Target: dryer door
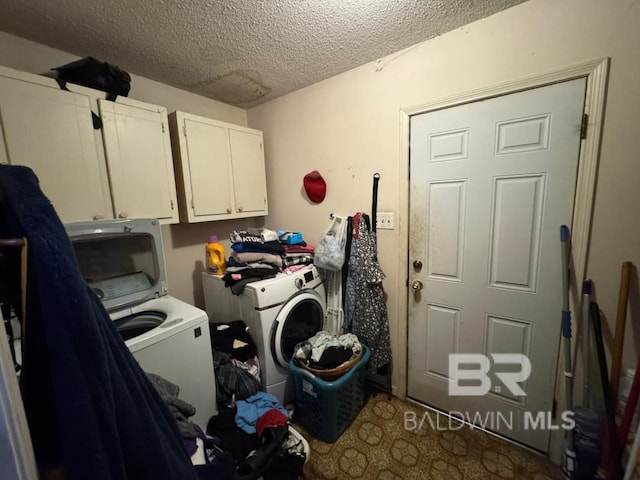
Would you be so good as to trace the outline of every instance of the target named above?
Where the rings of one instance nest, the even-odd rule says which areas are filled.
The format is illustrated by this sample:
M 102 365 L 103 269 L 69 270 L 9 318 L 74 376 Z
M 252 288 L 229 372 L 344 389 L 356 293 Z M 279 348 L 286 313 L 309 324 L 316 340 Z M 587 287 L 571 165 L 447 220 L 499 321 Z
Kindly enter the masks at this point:
M 295 345 L 311 337 L 323 329 L 325 313 L 325 303 L 314 290 L 306 290 L 292 297 L 286 302 L 278 314 L 271 330 L 271 347 L 274 360 L 282 367 L 287 368 L 290 360 L 293 355 Z

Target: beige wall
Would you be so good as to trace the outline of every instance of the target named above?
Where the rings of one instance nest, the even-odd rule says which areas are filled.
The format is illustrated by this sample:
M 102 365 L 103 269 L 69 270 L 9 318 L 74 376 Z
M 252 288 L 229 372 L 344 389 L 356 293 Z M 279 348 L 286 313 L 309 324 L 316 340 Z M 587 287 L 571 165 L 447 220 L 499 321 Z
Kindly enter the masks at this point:
M 204 250 L 208 236 L 214 234 L 226 239 L 233 230 L 261 224 L 263 218 L 233 221 L 211 222 L 200 224 L 163 226 L 163 238 L 167 273 L 170 294 L 200 307 L 204 307 L 200 274 L 203 270 Z M 170 111 L 179 110 L 244 126 L 248 124 L 245 110 L 216 101 L 132 74 L 132 87 L 128 97 L 138 100 L 164 106 Z M 57 50 L 14 36 L 0 32 L 0 65 L 27 72 L 40 74 L 46 73 L 52 68 L 76 60 L 76 56 Z
M 602 1 L 598 0 L 531 0 L 523 4 L 400 52 L 249 110 L 249 125 L 264 131 L 271 210 L 267 224 L 301 230 L 311 242 L 317 241 L 328 222 L 328 213 L 349 214 L 358 211 L 370 212 L 372 173 L 381 173 L 378 210 L 395 212 L 397 225 L 407 224 L 407 212 L 401 209 L 407 198 L 407 179 L 398 177 L 408 161 L 401 149 L 399 114 L 401 108 L 433 102 L 446 97 L 552 71 L 603 57 L 611 57 L 610 81 L 595 203 L 588 276 L 594 280 L 598 300 L 608 322 L 608 342 L 615 317 L 620 266 L 627 259 L 640 266 L 640 165 L 640 138 L 636 126 L 640 103 L 637 79 L 640 75 L 640 28 L 640 3 L 633 0 Z M 398 264 L 399 251 L 406 249 L 407 239 L 397 230 L 379 232 L 379 258 L 387 276 L 385 282 L 396 365 L 401 364 L 406 352 L 398 347 L 404 343 L 397 335 L 404 318 L 406 265 Z M 634 271 L 632 302 L 627 325 L 625 365 L 635 366 L 637 350 L 633 339 L 640 337 L 640 307 L 637 276 Z M 322 173 L 328 185 L 326 201 L 319 205 L 310 205 L 301 192 L 302 176 L 315 168 Z M 394 371 L 394 386 L 403 382 L 405 371 Z

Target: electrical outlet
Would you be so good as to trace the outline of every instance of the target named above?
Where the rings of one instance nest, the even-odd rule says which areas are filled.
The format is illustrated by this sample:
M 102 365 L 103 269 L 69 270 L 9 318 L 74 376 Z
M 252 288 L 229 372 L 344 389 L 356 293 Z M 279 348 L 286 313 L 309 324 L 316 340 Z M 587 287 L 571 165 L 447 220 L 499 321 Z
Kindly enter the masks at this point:
M 394 213 L 378 212 L 376 216 L 376 225 L 377 229 L 385 229 L 394 230 Z

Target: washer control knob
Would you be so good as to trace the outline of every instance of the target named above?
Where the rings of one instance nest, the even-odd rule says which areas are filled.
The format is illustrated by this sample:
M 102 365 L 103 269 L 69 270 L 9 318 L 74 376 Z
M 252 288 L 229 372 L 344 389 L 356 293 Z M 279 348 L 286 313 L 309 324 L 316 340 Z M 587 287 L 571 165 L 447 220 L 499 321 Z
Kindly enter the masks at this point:
M 304 285 L 303 279 L 301 278 L 296 278 L 294 282 L 296 288 L 301 289 Z

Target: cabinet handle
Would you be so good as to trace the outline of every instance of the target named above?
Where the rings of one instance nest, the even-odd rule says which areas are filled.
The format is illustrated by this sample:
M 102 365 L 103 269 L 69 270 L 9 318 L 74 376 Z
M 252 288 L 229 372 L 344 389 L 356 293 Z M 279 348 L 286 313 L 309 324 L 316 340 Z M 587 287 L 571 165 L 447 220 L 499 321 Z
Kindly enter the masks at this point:
M 243 207 L 242 206 L 238 206 L 238 212 L 242 212 L 243 211 Z
M 120 212 L 118 215 L 119 218 L 127 218 L 128 216 L 129 215 L 125 212 Z
M 231 213 L 232 211 L 230 207 L 227 207 L 226 211 L 227 213 Z
M 96 220 L 100 220 L 104 219 L 104 215 L 102 213 L 98 213 L 94 215 L 93 219 Z

